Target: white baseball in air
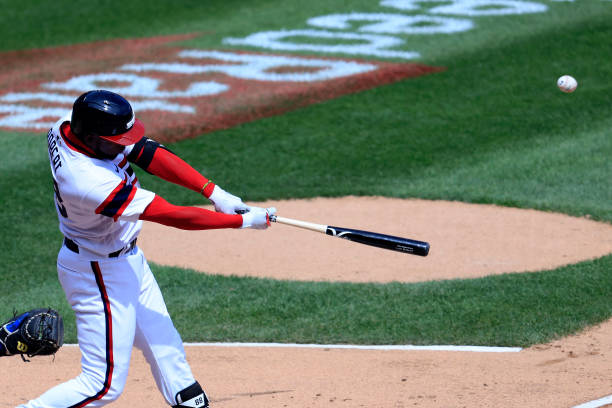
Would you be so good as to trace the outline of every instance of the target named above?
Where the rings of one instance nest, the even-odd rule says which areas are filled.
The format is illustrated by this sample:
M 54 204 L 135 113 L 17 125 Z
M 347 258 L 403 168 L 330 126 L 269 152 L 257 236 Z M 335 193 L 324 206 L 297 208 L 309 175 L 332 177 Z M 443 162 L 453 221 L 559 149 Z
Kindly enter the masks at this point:
M 577 82 L 575 78 L 569 75 L 564 75 L 560 77 L 559 77 L 557 81 L 557 85 L 558 87 L 562 92 L 569 93 L 574 92 L 577 87 Z

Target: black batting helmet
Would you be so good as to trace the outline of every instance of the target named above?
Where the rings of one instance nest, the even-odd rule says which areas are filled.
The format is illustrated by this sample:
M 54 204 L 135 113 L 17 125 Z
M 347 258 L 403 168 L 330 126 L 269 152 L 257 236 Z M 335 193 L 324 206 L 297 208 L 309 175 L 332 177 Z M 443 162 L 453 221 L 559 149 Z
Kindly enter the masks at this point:
M 83 94 L 76 99 L 73 105 L 70 127 L 72 132 L 79 137 L 89 134 L 95 135 L 101 138 L 120 145 L 130 145 L 139 141 L 144 136 L 144 126 L 135 116 L 130 103 L 120 95 L 106 90 L 92 90 Z

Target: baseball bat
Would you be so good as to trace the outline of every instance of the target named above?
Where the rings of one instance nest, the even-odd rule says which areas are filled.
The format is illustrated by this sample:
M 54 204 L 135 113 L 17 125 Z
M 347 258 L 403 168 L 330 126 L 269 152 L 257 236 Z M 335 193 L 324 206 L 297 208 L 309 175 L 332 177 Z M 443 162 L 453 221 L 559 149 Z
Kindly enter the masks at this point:
M 345 239 L 363 244 L 414 255 L 427 256 L 429 252 L 430 246 L 427 242 L 394 236 L 373 232 L 319 224 L 288 218 L 272 215 L 270 221 L 310 230 Z

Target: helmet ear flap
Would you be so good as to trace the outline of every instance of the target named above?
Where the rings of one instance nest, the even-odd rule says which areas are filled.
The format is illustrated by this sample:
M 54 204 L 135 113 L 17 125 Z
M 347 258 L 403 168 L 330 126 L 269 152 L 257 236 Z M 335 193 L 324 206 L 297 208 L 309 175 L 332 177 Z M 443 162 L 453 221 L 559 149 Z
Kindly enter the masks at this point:
M 77 111 L 75 113 L 76 107 L 76 103 L 72 111 L 70 124 L 70 128 L 71 132 L 79 138 L 82 138 L 84 135 L 84 130 L 83 115 Z

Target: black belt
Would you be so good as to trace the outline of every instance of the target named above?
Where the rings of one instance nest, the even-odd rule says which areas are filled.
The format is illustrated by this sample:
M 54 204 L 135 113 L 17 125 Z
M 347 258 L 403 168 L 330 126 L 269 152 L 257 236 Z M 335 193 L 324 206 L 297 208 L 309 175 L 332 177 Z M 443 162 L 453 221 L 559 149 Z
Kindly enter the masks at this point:
M 114 252 L 108 254 L 109 259 L 110 258 L 115 258 L 119 256 L 123 251 L 128 251 L 134 248 L 136 244 L 137 238 L 136 238 L 128 244 L 128 245 L 121 249 Z M 64 237 L 64 245 L 70 250 L 76 253 L 79 253 L 79 248 L 77 244 L 75 242 L 70 239 L 66 237 Z

